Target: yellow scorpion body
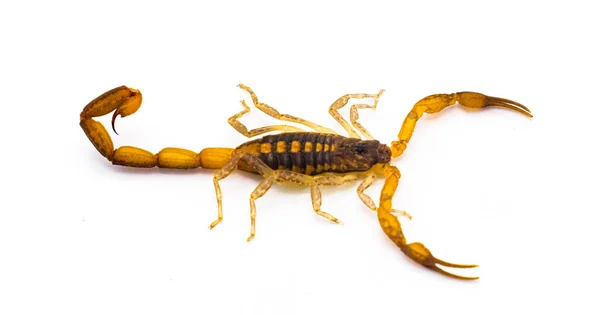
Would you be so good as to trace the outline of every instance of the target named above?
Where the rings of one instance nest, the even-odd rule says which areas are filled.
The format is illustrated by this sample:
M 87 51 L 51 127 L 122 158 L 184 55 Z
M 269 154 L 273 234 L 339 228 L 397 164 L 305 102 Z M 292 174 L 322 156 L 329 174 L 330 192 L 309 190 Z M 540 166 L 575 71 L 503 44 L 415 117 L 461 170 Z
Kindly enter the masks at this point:
M 238 119 L 250 111 L 250 107 L 242 100 L 243 110 L 229 118 L 228 123 L 242 134 L 253 139 L 235 148 L 206 148 L 198 153 L 180 148 L 166 148 L 155 154 L 136 147 L 124 146 L 115 150 L 110 136 L 105 128 L 93 118 L 113 112 L 112 128 L 117 116 L 125 117 L 134 113 L 140 108 L 142 101 L 141 93 L 137 90 L 122 86 L 106 92 L 89 103 L 80 114 L 80 125 L 88 138 L 100 153 L 115 165 L 148 168 L 154 167 L 184 169 L 197 168 L 218 169 L 213 178 L 217 201 L 218 217 L 210 226 L 211 230 L 223 219 L 221 190 L 219 182 L 237 169 L 262 175 L 263 179 L 250 196 L 251 231 L 247 241 L 254 239 L 256 214 L 255 200 L 263 196 L 274 183 L 300 185 L 310 187 L 313 209 L 319 215 L 335 223 L 340 222 L 335 216 L 321 210 L 321 196 L 320 187 L 326 185 L 340 185 L 362 179 L 357 191 L 359 197 L 367 207 L 376 212 L 382 230 L 408 257 L 427 268 L 454 278 L 472 280 L 479 277 L 464 277 L 450 273 L 438 267 L 471 268 L 478 265 L 464 265 L 448 263 L 433 256 L 422 243 L 407 243 L 396 213 L 410 217 L 409 213 L 392 209 L 392 201 L 400 176 L 399 169 L 390 164 L 391 159 L 399 156 L 406 148 L 419 118 L 425 113 L 435 113 L 457 103 L 470 108 L 482 108 L 490 106 L 498 106 L 512 109 L 532 117 L 528 108 L 514 101 L 471 92 L 431 95 L 418 101 L 406 117 L 396 140 L 388 146 L 377 141 L 358 121 L 358 109 L 370 108 L 375 109 L 383 90 L 376 94 L 348 94 L 339 98 L 330 106 L 329 113 L 341 124 L 349 136 L 343 136 L 330 129 L 291 115 L 281 114 L 272 107 L 259 101 L 257 96 L 248 86 L 238 85 L 250 94 L 255 107 L 270 116 L 282 121 L 298 123 L 314 130 L 310 132 L 287 125 L 273 125 L 249 130 Z M 365 192 L 378 176 L 386 178 L 380 197 L 379 208 Z M 350 124 L 337 112 L 352 99 L 374 99 L 373 105 L 357 104 L 350 106 Z M 280 133 L 263 135 L 275 131 Z

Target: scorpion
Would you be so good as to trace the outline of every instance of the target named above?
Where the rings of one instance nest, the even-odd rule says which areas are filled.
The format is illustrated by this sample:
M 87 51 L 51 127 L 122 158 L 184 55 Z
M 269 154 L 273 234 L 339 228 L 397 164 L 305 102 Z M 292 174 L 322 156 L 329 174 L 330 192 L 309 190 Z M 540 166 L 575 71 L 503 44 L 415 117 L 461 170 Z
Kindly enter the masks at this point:
M 254 107 L 279 121 L 297 123 L 313 130 L 308 132 L 300 128 L 283 124 L 266 126 L 250 130 L 238 120 L 251 109 L 242 99 L 243 110 L 228 118 L 228 123 L 241 134 L 249 138 L 262 137 L 250 140 L 234 148 L 205 148 L 198 153 L 187 149 L 168 147 L 155 154 L 134 146 L 122 146 L 115 150 L 110 135 L 101 123 L 93 119 L 113 112 L 111 124 L 114 133 L 116 116 L 125 117 L 136 112 L 142 104 L 141 91 L 124 86 L 117 87 L 102 94 L 86 105 L 80 115 L 80 125 L 87 137 L 99 152 L 113 164 L 127 167 L 189 169 L 194 168 L 217 169 L 213 179 L 218 211 L 216 220 L 209 225 L 210 230 L 223 220 L 222 194 L 219 182 L 237 169 L 262 176 L 262 180 L 250 195 L 250 235 L 246 241 L 251 241 L 255 237 L 256 211 L 255 201 L 266 193 L 274 183 L 304 186 L 310 188 L 313 209 L 315 213 L 334 223 L 341 223 L 337 218 L 321 209 L 322 200 L 320 186 L 339 185 L 363 179 L 357 189 L 358 196 L 367 207 L 376 212 L 380 226 L 389 239 L 407 256 L 418 264 L 449 277 L 466 280 L 474 280 L 480 277 L 467 277 L 451 273 L 439 267 L 460 268 L 472 268 L 478 265 L 454 264 L 437 258 L 420 242 L 407 243 L 397 216 L 401 215 L 412 218 L 407 212 L 393 209 L 392 202 L 401 174 L 398 168 L 389 162 L 402 154 L 411 138 L 417 122 L 425 114 L 437 113 L 449 106 L 457 104 L 470 108 L 497 106 L 515 110 L 529 117 L 533 117 L 529 109 L 520 103 L 503 98 L 487 96 L 476 92 L 464 92 L 430 95 L 418 101 L 405 118 L 396 140 L 388 146 L 377 141 L 358 121 L 358 109 L 375 109 L 384 90 L 376 94 L 346 94 L 337 99 L 329 108 L 329 113 L 347 132 L 348 136 L 339 135 L 333 130 L 289 114 L 282 114 L 272 107 L 261 102 L 250 87 L 241 84 L 237 86 L 250 94 Z M 384 177 L 384 182 L 378 207 L 365 192 L 378 177 Z M 339 111 L 351 100 L 373 99 L 372 104 L 355 104 L 350 107 L 350 123 L 340 115 Z

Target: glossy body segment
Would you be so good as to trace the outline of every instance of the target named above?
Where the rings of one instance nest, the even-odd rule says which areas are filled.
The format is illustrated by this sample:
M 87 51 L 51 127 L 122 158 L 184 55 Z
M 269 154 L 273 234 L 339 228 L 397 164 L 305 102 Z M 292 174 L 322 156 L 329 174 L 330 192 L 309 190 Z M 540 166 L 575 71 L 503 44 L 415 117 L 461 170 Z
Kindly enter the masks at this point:
M 309 175 L 316 175 L 324 172 L 333 171 L 332 162 L 333 155 L 339 144 L 343 141 L 343 137 L 332 134 L 310 133 L 286 133 L 267 136 L 259 140 L 261 145 L 260 159 L 273 169 L 280 170 L 288 170 Z
M 317 175 L 325 172 L 342 173 L 367 171 L 377 164 L 390 162 L 391 152 L 389 148 L 375 140 L 362 140 L 331 134 L 298 132 L 294 133 L 284 133 L 265 136 L 259 139 L 253 140 L 241 145 L 236 149 L 252 153 L 259 156 L 260 160 L 273 170 L 287 170 L 308 175 Z

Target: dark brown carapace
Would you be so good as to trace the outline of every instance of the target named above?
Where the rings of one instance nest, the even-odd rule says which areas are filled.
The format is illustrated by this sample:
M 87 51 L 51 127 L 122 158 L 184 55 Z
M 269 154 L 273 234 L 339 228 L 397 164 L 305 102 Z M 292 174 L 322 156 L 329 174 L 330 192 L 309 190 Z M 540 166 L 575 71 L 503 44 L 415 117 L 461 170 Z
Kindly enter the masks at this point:
M 308 175 L 317 175 L 325 172 L 342 173 L 367 171 L 377 164 L 382 163 L 388 163 L 391 159 L 391 152 L 390 148 L 376 140 L 363 140 L 331 134 L 304 132 L 292 132 L 265 136 L 261 138 L 247 142 L 237 147 L 235 151 L 243 151 L 256 156 L 269 167 L 274 170 L 287 170 Z

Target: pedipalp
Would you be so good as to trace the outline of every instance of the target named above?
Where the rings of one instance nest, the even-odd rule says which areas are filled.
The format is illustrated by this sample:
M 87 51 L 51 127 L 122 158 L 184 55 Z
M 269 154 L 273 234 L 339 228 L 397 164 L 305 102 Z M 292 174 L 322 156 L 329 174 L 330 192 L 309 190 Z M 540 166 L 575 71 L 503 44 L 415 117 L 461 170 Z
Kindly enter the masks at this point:
M 439 268 L 438 264 L 443 266 L 455 268 L 473 268 L 479 266 L 472 264 L 467 265 L 451 263 L 438 259 L 421 243 L 416 242 L 408 244 L 402 230 L 401 225 L 397 217 L 391 214 L 392 210 L 392 199 L 395 194 L 401 174 L 399 170 L 394 166 L 387 166 L 385 174 L 386 179 L 380 197 L 380 206 L 377 211 L 379 222 L 381 227 L 384 232 L 404 254 L 419 264 L 439 273 L 455 278 L 465 280 L 475 280 L 480 277 L 467 277 L 454 274 Z

